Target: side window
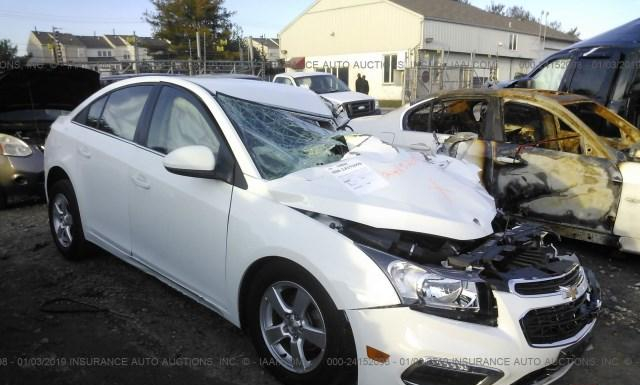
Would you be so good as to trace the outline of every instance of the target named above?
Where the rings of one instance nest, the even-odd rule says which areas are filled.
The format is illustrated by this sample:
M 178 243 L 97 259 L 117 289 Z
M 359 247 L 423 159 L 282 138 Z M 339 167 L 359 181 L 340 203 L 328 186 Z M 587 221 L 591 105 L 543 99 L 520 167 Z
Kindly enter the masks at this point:
M 429 132 L 429 118 L 430 118 L 432 103 L 426 103 L 410 112 L 407 121 L 407 130 L 414 131 L 425 132 Z
M 137 125 L 148 97 L 153 87 L 151 86 L 134 86 L 115 91 L 109 95 L 103 112 L 99 129 L 125 139 L 129 140 L 133 140 Z
M 104 96 L 99 99 L 95 101 L 78 114 L 72 121 L 91 127 L 95 128 L 99 128 L 100 121 L 100 117 L 106 101 L 107 97 L 108 96 Z
M 602 104 L 606 104 L 611 86 L 618 67 L 617 60 L 610 58 L 582 58 L 576 62 L 575 71 L 571 80 L 568 91 L 570 92 L 587 96 L 596 100 Z
M 283 84 L 288 85 L 293 85 L 292 81 L 289 79 L 285 77 L 279 77 L 275 79 L 275 83 Z
M 217 156 L 221 142 L 214 132 L 215 125 L 200 103 L 190 94 L 172 87 L 163 87 L 154 110 L 147 139 L 146 146 L 161 153 L 166 154 L 178 148 L 191 145 L 201 145 L 209 147 Z
M 559 90 L 560 85 L 564 75 L 565 74 L 570 62 L 570 58 L 562 58 L 550 62 L 535 74 L 533 76 L 532 88 L 548 90 Z
M 434 102 L 431 113 L 431 122 L 430 129 L 436 133 L 453 135 L 459 132 L 469 132 L 477 134 L 481 139 L 483 136 L 488 102 L 485 100 L 461 99 L 459 100 L 451 100 Z
M 551 117 L 549 113 L 534 106 L 512 102 L 506 102 L 504 105 L 504 138 L 505 142 L 520 144 L 529 144 L 538 142 L 543 139 L 545 131 L 545 120 Z
M 598 113 L 598 106 L 593 103 L 577 103 L 564 106 L 573 113 L 598 135 L 601 136 L 611 138 L 620 138 L 621 136 L 620 129 L 610 122 L 604 117 Z

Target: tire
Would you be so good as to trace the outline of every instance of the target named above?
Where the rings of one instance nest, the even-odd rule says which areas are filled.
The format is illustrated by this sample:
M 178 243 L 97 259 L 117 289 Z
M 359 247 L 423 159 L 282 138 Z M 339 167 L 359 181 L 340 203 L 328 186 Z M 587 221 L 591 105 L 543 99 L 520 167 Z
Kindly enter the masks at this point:
M 55 244 L 60 252 L 65 257 L 71 260 L 77 260 L 87 256 L 88 244 L 84 237 L 77 201 L 71 182 L 68 180 L 62 180 L 57 182 L 50 188 L 49 193 L 50 200 L 48 205 L 50 230 Z
M 326 291 L 312 275 L 300 267 L 289 263 L 276 262 L 269 265 L 267 270 L 260 273 L 255 279 L 248 293 L 245 312 L 247 316 L 247 330 L 257 351 L 262 366 L 268 370 L 281 382 L 288 385 L 300 384 L 319 385 L 342 385 L 355 384 L 357 380 L 357 364 L 354 341 L 350 326 L 344 314 L 338 310 Z M 280 316 L 282 309 L 297 314 L 292 318 L 286 319 Z M 300 303 L 307 303 L 307 306 L 295 306 L 298 295 L 302 295 Z M 283 300 L 284 305 L 279 310 L 271 304 Z M 324 350 L 318 347 L 323 344 L 319 331 L 324 331 Z M 268 346 L 266 341 L 267 337 L 274 341 L 281 340 Z M 292 353 L 303 358 L 295 360 Z M 305 308 L 304 312 L 295 310 Z M 294 353 L 302 351 L 302 355 Z

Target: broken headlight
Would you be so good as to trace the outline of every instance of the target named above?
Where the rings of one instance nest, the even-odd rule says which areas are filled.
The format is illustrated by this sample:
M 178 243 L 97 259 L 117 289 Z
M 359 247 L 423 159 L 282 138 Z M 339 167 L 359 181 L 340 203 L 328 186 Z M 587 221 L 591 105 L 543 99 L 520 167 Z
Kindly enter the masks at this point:
M 360 244 L 359 246 L 386 274 L 399 296 L 403 305 L 409 306 L 414 310 L 449 318 L 494 326 L 497 325 L 497 310 L 493 296 L 488 285 L 473 272 L 442 268 L 433 268 L 415 264 L 379 250 Z

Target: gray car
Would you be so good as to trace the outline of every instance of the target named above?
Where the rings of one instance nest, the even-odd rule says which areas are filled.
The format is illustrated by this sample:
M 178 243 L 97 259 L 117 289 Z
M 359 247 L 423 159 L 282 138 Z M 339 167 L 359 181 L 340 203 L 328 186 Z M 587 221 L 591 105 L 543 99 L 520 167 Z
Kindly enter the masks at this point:
M 0 74 L 0 209 L 9 203 L 31 197 L 44 196 L 44 179 L 44 144 L 51 123 L 59 116 L 69 112 L 88 96 L 99 89 L 99 76 L 97 72 L 79 68 L 62 66 L 42 65 L 13 70 Z

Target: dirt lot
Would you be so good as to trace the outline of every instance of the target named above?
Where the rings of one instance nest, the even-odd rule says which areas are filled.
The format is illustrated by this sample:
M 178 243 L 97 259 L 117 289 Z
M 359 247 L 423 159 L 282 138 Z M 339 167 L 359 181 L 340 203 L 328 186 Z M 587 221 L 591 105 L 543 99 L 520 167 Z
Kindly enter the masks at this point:
M 277 384 L 268 374 L 260 369 L 248 338 L 226 321 L 154 279 L 102 251 L 81 262 L 67 262 L 57 252 L 49 235 L 45 205 L 24 205 L 0 212 L 0 357 L 0 384 L 46 383 L 51 384 L 173 384 Z M 581 243 L 564 244 L 579 251 L 584 264 L 596 271 L 605 295 L 603 312 L 596 328 L 594 341 L 585 358 L 558 385 L 608 385 L 637 384 L 640 372 L 640 257 L 608 259 L 608 250 Z M 49 304 L 44 302 L 57 298 L 71 299 L 82 303 L 56 302 Z

